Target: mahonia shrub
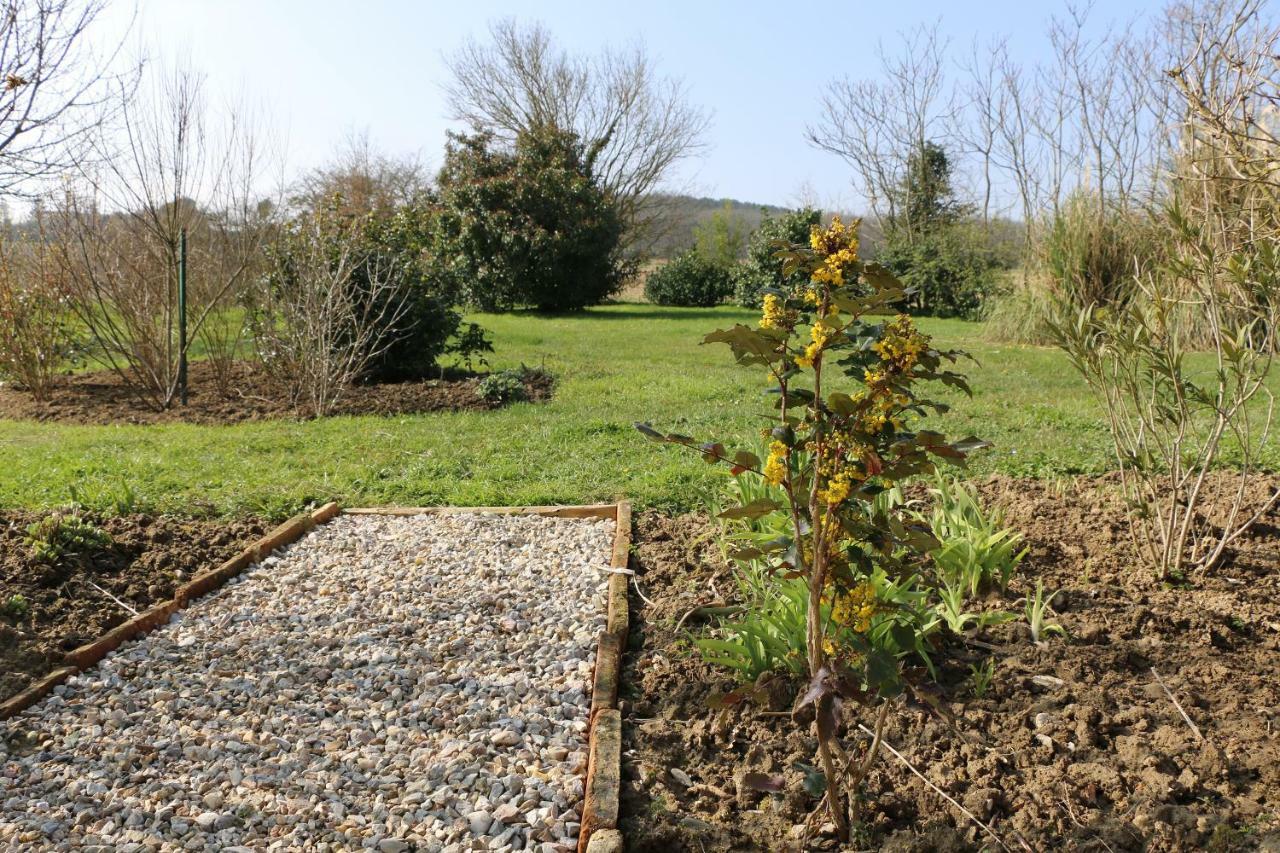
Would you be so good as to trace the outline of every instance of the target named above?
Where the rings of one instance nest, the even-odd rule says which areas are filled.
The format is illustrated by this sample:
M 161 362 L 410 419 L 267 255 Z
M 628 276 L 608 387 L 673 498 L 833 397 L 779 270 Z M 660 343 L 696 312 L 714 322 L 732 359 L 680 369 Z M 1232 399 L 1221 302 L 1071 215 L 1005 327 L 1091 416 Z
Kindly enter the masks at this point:
M 759 478 L 782 491 L 782 500 L 767 494 L 721 513 L 726 518 L 755 518 L 787 508 L 791 522 L 781 535 L 756 544 L 748 556 L 766 559 L 781 578 L 804 578 L 807 588 L 806 641 L 808 685 L 796 707 L 814 706 L 819 763 L 831 817 L 841 835 L 847 837 L 850 817 L 844 806 L 845 781 L 856 790 L 876 757 L 891 700 L 911 685 L 903 660 L 922 645 L 922 621 L 879 618 L 900 606 L 884 591 L 908 585 L 928 565 L 929 554 L 938 544 L 928 529 L 896 503 L 876 497 L 910 476 L 933 473 L 937 459 L 961 465 L 969 452 L 986 444 L 974 438 L 949 443 L 940 433 L 912 426 L 917 417 L 947 408 L 920 395 L 919 384 L 933 381 L 969 391 L 963 376 L 949 369 L 962 353 L 937 350 L 907 315 L 890 312 L 907 299 L 907 291 L 883 268 L 859 257 L 857 227 L 836 219 L 827 227 L 812 225 L 808 242 L 778 252 L 782 280 L 794 285 L 762 291 L 762 315 L 755 327 L 741 324 L 706 335 L 705 342 L 727 344 L 738 364 L 764 372 L 776 408 L 766 456 L 636 424 L 649 438 L 697 450 L 707 462 L 728 464 L 734 476 Z M 839 712 L 844 702 L 856 702 L 875 712 L 875 737 L 863 757 L 856 761 L 838 746 Z
M 644 291 L 647 300 L 658 305 L 689 307 L 709 307 L 717 305 L 733 292 L 732 268 L 722 263 L 707 259 L 698 250 L 689 250 L 679 255 L 646 277 Z

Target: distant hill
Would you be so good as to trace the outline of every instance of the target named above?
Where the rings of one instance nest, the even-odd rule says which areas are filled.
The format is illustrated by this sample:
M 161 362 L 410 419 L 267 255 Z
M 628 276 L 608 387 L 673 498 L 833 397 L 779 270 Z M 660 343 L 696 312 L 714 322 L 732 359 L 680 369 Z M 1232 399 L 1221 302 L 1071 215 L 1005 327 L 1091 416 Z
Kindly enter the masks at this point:
M 646 256 L 656 258 L 669 258 L 693 246 L 693 226 L 709 219 L 728 204 L 731 215 L 736 218 L 748 234 L 755 230 L 765 215 L 774 216 L 787 212 L 787 208 L 772 205 L 756 204 L 735 199 L 701 197 L 673 194 L 660 194 L 652 197 L 651 201 L 660 211 L 660 225 L 655 239 L 646 246 Z

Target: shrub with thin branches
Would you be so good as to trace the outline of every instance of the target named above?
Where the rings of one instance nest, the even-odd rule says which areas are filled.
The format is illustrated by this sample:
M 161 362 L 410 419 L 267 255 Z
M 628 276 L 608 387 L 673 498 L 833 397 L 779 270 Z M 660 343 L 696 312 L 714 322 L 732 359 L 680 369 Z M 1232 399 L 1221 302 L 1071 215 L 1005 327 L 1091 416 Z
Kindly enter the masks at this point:
M 46 401 L 58 371 L 73 357 L 75 350 L 74 332 L 63 292 L 46 244 L 41 239 L 21 239 L 0 244 L 0 377 L 31 393 L 37 401 Z
M 369 365 L 395 341 L 397 326 L 409 310 L 409 270 L 400 257 L 380 253 L 365 240 L 366 217 L 347 215 L 329 206 L 300 216 L 287 225 L 268 253 L 268 284 L 252 312 L 254 335 L 263 368 L 289 388 L 296 408 L 314 418 L 330 414 L 347 390 L 364 375 Z

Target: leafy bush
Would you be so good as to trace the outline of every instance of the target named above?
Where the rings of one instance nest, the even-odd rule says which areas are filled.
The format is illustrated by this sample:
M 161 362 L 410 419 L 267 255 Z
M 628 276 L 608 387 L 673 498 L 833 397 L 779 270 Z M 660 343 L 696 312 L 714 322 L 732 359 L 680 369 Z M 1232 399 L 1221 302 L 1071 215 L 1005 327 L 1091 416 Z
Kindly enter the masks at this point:
M 804 276 L 799 271 L 784 276 L 781 264 L 775 256 L 783 248 L 808 241 L 811 229 L 821 221 L 821 212 L 811 208 L 804 208 L 776 217 L 765 217 L 748 241 L 746 261 L 734 270 L 734 299 L 741 307 L 760 308 L 764 291 L 770 288 L 782 290 L 792 288 L 804 282 Z
M 1243 495 L 1272 437 L 1274 398 L 1269 383 L 1276 352 L 1280 350 L 1280 252 L 1274 238 L 1232 247 L 1216 233 L 1222 222 L 1203 216 L 1191 219 L 1176 198 L 1164 215 L 1170 233 L 1160 266 L 1141 279 L 1142 297 L 1109 309 L 1090 305 L 1066 314 L 1050 326 L 1055 339 L 1104 407 L 1118 465 L 1134 543 L 1162 578 L 1215 567 L 1264 514 L 1280 503 L 1280 489 L 1274 489 L 1260 509 L 1246 508 Z M 1236 457 L 1226 512 L 1210 523 L 1203 510 L 1205 478 L 1218 464 L 1228 440 Z M 1214 371 L 1193 370 L 1188 343 L 1194 333 L 1207 338 Z M 1185 310 L 1189 301 L 1196 306 L 1194 316 Z
M 912 293 L 907 304 L 917 313 L 940 317 L 980 318 L 985 301 L 998 287 L 998 260 L 995 252 L 975 230 L 963 224 L 955 224 L 907 237 L 905 233 L 891 234 L 875 259 L 891 272 Z
M 465 322 L 457 306 L 463 296 L 448 280 L 430 276 L 426 253 L 431 234 L 434 211 L 426 200 L 420 199 L 390 211 L 367 214 L 357 235 L 364 258 L 352 271 L 350 286 L 359 299 L 380 291 L 370 282 L 370 275 L 394 275 L 399 285 L 393 290 L 382 290 L 382 298 L 399 300 L 401 310 L 392 328 L 388 329 L 387 344 L 365 364 L 362 378 L 383 381 L 422 378 L 436 370 L 440 359 L 448 354 L 466 362 L 483 352 L 492 352 L 492 345 L 479 325 Z M 372 316 L 392 316 L 385 305 L 372 309 Z
M 508 369 L 487 376 L 480 381 L 477 386 L 477 392 L 481 398 L 490 403 L 501 403 L 518 402 L 527 399 L 527 394 L 524 382 L 525 378 L 525 370 Z
M 416 160 L 385 157 L 370 148 L 367 140 L 355 139 L 333 161 L 303 177 L 293 188 L 292 202 L 299 214 L 344 219 L 352 223 L 348 236 L 361 262 L 352 267 L 349 283 L 354 302 L 362 302 L 375 290 L 369 276 L 393 277 L 399 286 L 382 294 L 402 306 L 400 311 L 387 312 L 385 306 L 371 306 L 371 316 L 398 314 L 394 328 L 388 329 L 386 345 L 365 364 L 361 380 L 392 381 L 423 378 L 437 372 L 442 357 L 451 356 L 466 364 L 493 347 L 477 325 L 464 322 L 459 306 L 464 298 L 455 281 L 431 275 L 428 251 L 432 241 L 436 204 L 428 176 Z
M 698 250 L 690 250 L 681 254 L 648 276 L 645 283 L 645 296 L 651 302 L 659 305 L 693 307 L 708 307 L 716 305 L 732 294 L 734 286 L 732 268 L 707 259 Z
M 574 310 L 598 303 L 616 291 L 635 266 L 621 255 L 624 219 L 595 174 L 594 151 L 585 150 L 575 134 L 548 129 L 519 135 L 512 150 L 499 147 L 490 134 L 450 135 L 444 163 L 437 180 L 439 196 L 429 252 L 432 275 L 448 291 L 456 290 L 473 306 L 485 311 L 503 311 L 524 305 L 547 311 Z
M 110 535 L 76 513 L 72 512 L 55 512 L 28 526 L 25 543 L 30 549 L 30 555 L 33 560 L 49 564 L 56 564 L 66 557 L 80 556 L 92 550 L 109 547 L 113 541 Z
M 250 315 L 262 368 L 290 389 L 294 405 L 312 417 L 326 416 L 354 383 L 365 376 L 370 364 L 393 344 L 412 303 L 408 281 L 412 274 L 402 255 L 382 252 L 367 239 L 368 215 L 351 215 L 332 204 L 299 215 L 286 225 L 270 248 L 265 289 Z

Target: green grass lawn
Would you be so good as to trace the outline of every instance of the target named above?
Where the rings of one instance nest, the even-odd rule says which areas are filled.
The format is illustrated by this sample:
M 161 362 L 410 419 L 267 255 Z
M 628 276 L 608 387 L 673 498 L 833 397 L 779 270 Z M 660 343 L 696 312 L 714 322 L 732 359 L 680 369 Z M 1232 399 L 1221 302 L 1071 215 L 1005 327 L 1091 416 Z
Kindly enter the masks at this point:
M 388 417 L 348 417 L 302 422 L 262 422 L 222 427 L 178 425 L 88 427 L 0 420 L 0 506 L 54 506 L 72 500 L 108 508 L 123 502 L 185 514 L 257 512 L 283 517 L 308 502 L 336 499 L 353 504 L 472 505 L 593 502 L 627 496 L 641 506 L 681 509 L 695 507 L 717 491 L 725 469 L 707 466 L 687 451 L 646 442 L 630 425 L 638 420 L 699 437 L 754 442 L 769 409 L 760 373 L 735 366 L 726 347 L 698 345 L 704 332 L 756 317 L 740 309 L 671 309 L 629 304 L 601 307 L 574 316 L 484 315 L 475 318 L 492 331 L 497 351 L 494 368 L 524 364 L 549 368 L 560 380 L 552 402 L 516 405 L 494 412 Z M 975 397 L 940 393 L 955 409 L 933 425 L 951 435 L 974 434 L 996 443 L 970 466 L 976 471 L 1041 476 L 1101 471 L 1109 467 L 1109 440 L 1093 398 L 1059 353 L 1051 349 L 990 345 L 973 322 L 923 320 L 920 325 L 942 345 L 966 348 L 978 359 L 967 367 Z M 1273 446 L 1269 466 L 1280 464 L 1280 453 Z

